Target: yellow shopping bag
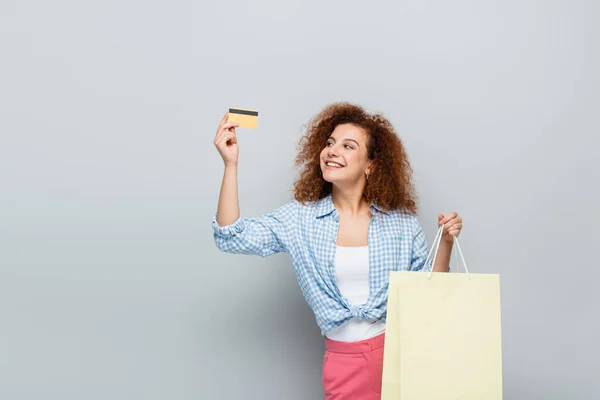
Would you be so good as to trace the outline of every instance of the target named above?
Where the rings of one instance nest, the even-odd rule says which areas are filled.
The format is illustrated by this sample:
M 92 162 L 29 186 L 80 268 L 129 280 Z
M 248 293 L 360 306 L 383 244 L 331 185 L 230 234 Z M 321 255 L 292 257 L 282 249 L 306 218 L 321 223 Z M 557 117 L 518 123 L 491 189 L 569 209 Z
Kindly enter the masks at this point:
M 501 323 L 499 279 L 498 274 L 474 274 L 468 272 L 457 238 L 455 242 L 467 273 L 441 273 L 404 271 L 390 273 L 382 384 L 382 400 L 492 400 L 502 399 L 502 368 Z M 436 257 L 442 233 L 442 226 L 436 236 Z

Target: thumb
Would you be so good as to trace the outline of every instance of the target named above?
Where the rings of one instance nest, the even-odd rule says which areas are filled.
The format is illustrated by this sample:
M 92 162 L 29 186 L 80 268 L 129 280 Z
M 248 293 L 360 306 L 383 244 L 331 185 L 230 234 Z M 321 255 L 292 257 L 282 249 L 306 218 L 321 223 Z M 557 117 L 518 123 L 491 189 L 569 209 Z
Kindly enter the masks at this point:
M 441 226 L 441 222 L 444 217 L 444 215 L 440 213 L 438 213 L 438 226 Z

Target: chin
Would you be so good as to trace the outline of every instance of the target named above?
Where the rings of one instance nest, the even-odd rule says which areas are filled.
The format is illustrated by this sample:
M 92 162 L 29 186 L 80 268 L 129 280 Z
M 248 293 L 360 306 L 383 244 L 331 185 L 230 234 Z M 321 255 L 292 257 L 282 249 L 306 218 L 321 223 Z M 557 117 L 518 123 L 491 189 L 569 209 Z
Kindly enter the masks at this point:
M 331 178 L 327 172 L 322 170 L 322 176 L 325 181 L 328 182 L 332 183 L 332 179 Z
M 329 177 L 324 173 L 322 175 L 323 179 L 327 182 L 332 182 L 331 178 Z
M 331 183 L 339 183 L 339 182 L 344 179 L 340 179 L 340 177 L 334 178 L 332 178 L 330 174 L 326 173 L 325 172 L 322 176 L 325 181 Z

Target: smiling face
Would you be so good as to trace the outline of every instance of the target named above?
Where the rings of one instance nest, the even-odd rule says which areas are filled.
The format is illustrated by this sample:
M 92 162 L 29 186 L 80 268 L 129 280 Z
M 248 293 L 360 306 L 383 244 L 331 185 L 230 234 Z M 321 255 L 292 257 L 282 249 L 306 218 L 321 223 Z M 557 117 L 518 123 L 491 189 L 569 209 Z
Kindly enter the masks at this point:
M 320 162 L 324 180 L 339 185 L 348 183 L 353 184 L 365 179 L 365 175 L 370 165 L 367 148 L 367 133 L 361 128 L 352 124 L 339 124 L 333 131 L 327 141 L 325 148 L 321 151 L 320 158 Z

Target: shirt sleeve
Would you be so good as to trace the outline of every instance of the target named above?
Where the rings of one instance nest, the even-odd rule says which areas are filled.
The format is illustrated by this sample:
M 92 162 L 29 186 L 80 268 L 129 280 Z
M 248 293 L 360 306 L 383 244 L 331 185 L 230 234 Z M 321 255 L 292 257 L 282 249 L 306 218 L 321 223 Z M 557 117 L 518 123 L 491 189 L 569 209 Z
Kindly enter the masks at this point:
M 426 237 L 422 228 L 417 221 L 417 232 L 413 239 L 412 253 L 411 262 L 411 271 L 430 271 L 432 270 L 432 262 L 430 259 L 425 266 L 425 264 L 428 253 L 428 246 L 427 242 Z
M 294 228 L 298 211 L 298 201 L 293 201 L 282 206 L 270 213 L 266 213 L 258 217 L 246 218 L 239 218 L 230 225 L 219 226 L 217 222 L 217 214 L 214 215 L 212 223 L 215 243 L 218 249 L 224 252 L 237 254 L 258 255 L 264 257 L 281 252 L 287 252 L 292 241 Z
M 424 271 L 428 272 L 432 271 L 433 265 L 433 259 L 435 255 L 432 251 L 431 259 L 425 264 L 429 250 L 428 245 L 425 234 L 422 228 L 418 222 L 415 217 L 415 221 L 417 225 L 417 232 L 413 240 L 413 245 L 410 271 Z M 451 270 L 449 265 L 449 267 L 448 272 L 452 271 Z M 434 246 L 435 242 L 431 245 Z

